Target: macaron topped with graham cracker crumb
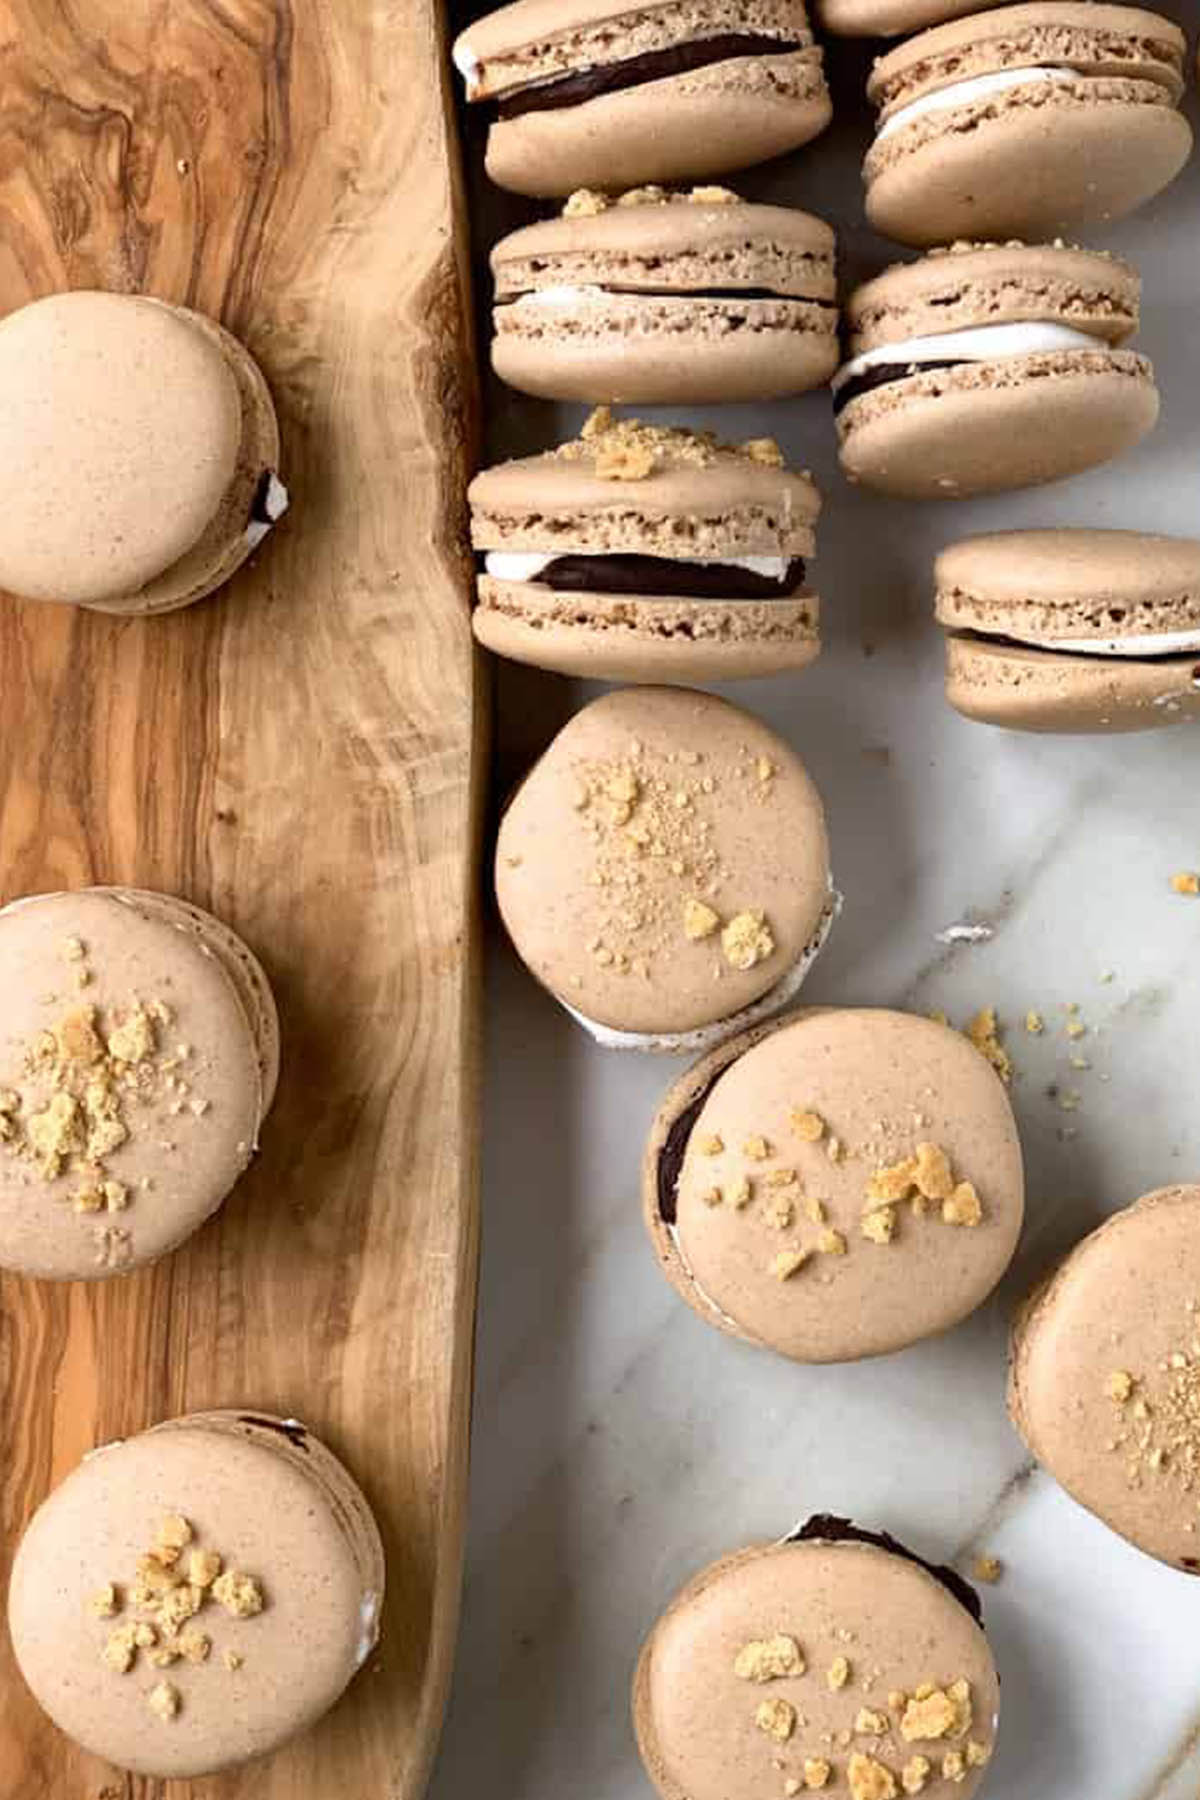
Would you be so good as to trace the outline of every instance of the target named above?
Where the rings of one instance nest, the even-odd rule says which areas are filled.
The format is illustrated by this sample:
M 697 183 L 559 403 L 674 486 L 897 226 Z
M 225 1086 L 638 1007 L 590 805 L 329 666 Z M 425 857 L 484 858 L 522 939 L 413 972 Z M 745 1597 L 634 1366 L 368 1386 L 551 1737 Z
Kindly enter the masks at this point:
M 368 1504 L 347 1469 L 300 1422 L 250 1410 L 191 1414 L 91 1453 L 44 1502 L 28 1526 L 14 1560 L 8 1599 L 9 1631 L 20 1671 L 40 1706 L 82 1748 L 138 1775 L 169 1780 L 217 1773 L 271 1752 L 320 1719 L 371 1654 L 379 1633 L 385 1579 L 382 1543 Z
M 817 791 L 795 751 L 759 720 L 713 695 L 681 689 L 636 688 L 610 693 L 573 716 L 512 798 L 499 828 L 495 881 L 501 913 L 517 952 L 532 972 L 602 1044 L 646 1050 L 700 1050 L 778 1009 L 793 998 L 824 942 L 840 902 L 832 886 L 824 814 Z
M 983 1303 L 1007 1269 L 1020 1235 L 1024 1201 L 1023 1163 L 1015 1121 L 1002 1081 L 972 1042 L 947 1026 L 920 1016 L 884 1010 L 819 1008 L 755 1028 L 712 1051 L 668 1092 L 652 1128 L 643 1165 L 644 1215 L 655 1251 L 670 1282 L 700 1317 L 729 1334 L 804 1363 L 845 1362 L 894 1352 L 951 1328 Z
M 728 1555 L 697 1574 L 671 1601 L 645 1641 L 634 1679 L 633 1722 L 644 1766 L 663 1800 L 784 1800 L 818 1791 L 859 1800 L 892 1800 L 926 1793 L 933 1800 L 969 1800 L 983 1779 L 996 1745 L 1000 1689 L 976 1594 L 954 1571 L 924 1563 L 891 1537 L 821 1514 L 782 1543 L 757 1545 Z
M 184 1240 L 220 1205 L 251 1159 L 279 1077 L 279 1026 L 271 988 L 257 958 L 229 927 L 181 899 L 132 889 L 97 888 L 24 898 L 0 909 L 0 990 L 7 996 L 0 1031 L 0 1267 L 49 1279 L 91 1279 L 117 1274 L 151 1262 Z

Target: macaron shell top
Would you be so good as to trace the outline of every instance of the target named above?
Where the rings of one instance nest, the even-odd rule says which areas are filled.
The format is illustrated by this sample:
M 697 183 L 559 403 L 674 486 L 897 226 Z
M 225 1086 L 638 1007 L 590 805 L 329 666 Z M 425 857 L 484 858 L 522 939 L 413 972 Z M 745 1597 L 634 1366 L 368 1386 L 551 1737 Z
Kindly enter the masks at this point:
M 644 1172 L 645 1215 L 663 1269 L 699 1315 L 728 1332 L 803 1362 L 839 1362 L 886 1354 L 948 1329 L 980 1306 L 1005 1272 L 1017 1244 L 1023 1217 L 1023 1158 L 1004 1086 L 972 1043 L 947 1026 L 913 1015 L 877 1010 L 813 1009 L 730 1042 L 697 1065 L 667 1096 L 651 1132 Z M 925 1183 L 946 1198 L 924 1198 L 902 1173 L 924 1143 L 945 1158 L 940 1181 Z M 980 1205 L 956 1210 L 951 1196 L 969 1182 Z
M 497 894 L 503 919 L 524 962 L 553 993 L 587 1019 L 622 1032 L 654 1034 L 693 1031 L 732 1017 L 782 983 L 824 926 L 831 901 L 828 847 L 820 800 L 797 755 L 760 721 L 713 696 L 679 689 L 642 688 L 613 692 L 576 713 L 514 795 L 501 822 L 496 857 Z
M 1176 1567 L 1200 1574 L 1200 1282 L 1200 1187 L 1177 1186 L 1159 1190 L 1111 1219 L 1082 1242 L 1029 1302 L 1014 1331 L 1009 1402 L 1014 1421 L 1036 1456 L 1075 1499 L 1148 1554 Z
M 923 30 L 940 23 L 985 11 L 987 7 L 1004 4 L 1006 0 L 818 0 L 817 12 L 820 25 L 830 33 L 855 37 L 894 37 Z
M 1173 656 L 1147 660 L 1055 654 L 1025 646 L 950 635 L 946 644 L 946 697 L 961 715 L 977 722 L 1015 730 L 1072 735 L 1107 734 L 1151 730 L 1200 719 L 1200 656 Z
M 41 1705 L 69 1737 L 118 1766 L 144 1775 L 179 1779 L 215 1772 L 267 1753 L 312 1724 L 332 1705 L 373 1647 L 382 1600 L 383 1562 L 378 1533 L 364 1500 L 343 1467 L 299 1425 L 256 1413 L 192 1415 L 89 1455 L 36 1513 L 16 1554 L 9 1593 L 9 1627 L 21 1672 Z M 140 1615 L 130 1591 L 139 1566 L 169 1516 L 187 1521 L 195 1550 L 219 1554 L 225 1567 L 259 1582 L 264 1606 L 254 1616 L 235 1616 L 221 1603 L 207 1602 L 189 1623 L 211 1640 L 204 1660 L 181 1658 L 158 1668 L 142 1648 L 125 1674 L 107 1665 L 102 1654 L 111 1634 Z M 148 1697 L 163 1682 L 176 1691 L 179 1709 L 173 1718 L 155 1714 Z M 90 1604 L 109 1582 L 116 1586 L 118 1611 L 99 1617 Z
M 995 1738 L 1000 1686 L 985 1636 L 965 1608 L 930 1572 L 897 1555 L 861 1542 L 763 1545 L 729 1557 L 702 1572 L 677 1596 L 646 1640 L 634 1682 L 634 1721 L 643 1760 L 663 1800 L 760 1800 L 763 1794 L 782 1795 L 790 1779 L 807 1791 L 805 1764 L 828 1763 L 828 1791 L 899 1795 L 904 1770 L 923 1757 L 925 1793 L 969 1797 L 979 1787 Z M 911 1696 L 927 1686 L 938 1691 L 938 1737 L 921 1736 L 920 1709 Z M 946 1691 L 968 1692 L 956 1719 Z M 767 1673 L 801 1665 L 804 1673 Z
M 252 1156 L 278 1071 L 278 1024 L 265 978 L 243 945 L 199 910 L 165 897 L 124 890 L 86 890 L 24 899 L 0 911 L 0 985 L 9 997 L 0 1040 L 0 1090 L 4 1104 L 0 1145 L 0 1265 L 45 1278 L 86 1279 L 108 1276 L 156 1259 L 194 1231 L 221 1204 Z

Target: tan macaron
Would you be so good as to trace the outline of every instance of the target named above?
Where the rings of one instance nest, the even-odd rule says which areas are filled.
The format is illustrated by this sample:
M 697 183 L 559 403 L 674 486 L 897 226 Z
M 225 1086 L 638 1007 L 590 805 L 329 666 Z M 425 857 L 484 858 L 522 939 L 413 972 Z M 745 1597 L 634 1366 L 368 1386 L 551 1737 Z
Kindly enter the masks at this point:
M 377 1639 L 384 1587 L 383 1547 L 368 1504 L 348 1472 L 302 1424 L 257 1411 L 192 1414 L 91 1453 L 36 1512 L 16 1552 L 9 1593 L 9 1629 L 18 1665 L 35 1698 L 59 1728 L 89 1752 L 145 1777 L 179 1781 L 230 1769 L 273 1751 L 315 1723 L 331 1707 L 370 1654 Z
M 844 1520 L 820 1515 L 783 1543 L 759 1545 L 728 1556 L 699 1573 L 672 1601 L 644 1643 L 634 1682 L 634 1723 L 642 1760 L 662 1800 L 750 1800 L 820 1791 L 857 1800 L 895 1800 L 899 1794 L 971 1797 L 993 1755 L 999 1719 L 999 1683 L 976 1595 L 954 1572 L 923 1564 L 887 1535 L 860 1531 Z
M 679 181 L 742 169 L 795 149 L 825 129 L 833 115 L 819 48 L 814 41 L 803 0 L 742 0 L 733 19 L 725 0 L 651 0 L 631 10 L 628 0 L 515 0 L 468 26 L 452 51 L 470 101 L 495 103 L 486 157 L 488 174 L 501 186 L 534 196 L 560 196 L 584 187 L 618 192 L 648 182 Z
M 1012 1111 L 1001 1081 L 966 1037 L 928 1018 L 893 1011 L 819 1008 L 755 1029 L 712 1052 L 670 1089 L 652 1125 L 643 1168 L 644 1217 L 660 1264 L 674 1287 L 702 1319 L 733 1336 L 805 1363 L 843 1362 L 890 1353 L 951 1328 L 984 1303 L 1010 1264 L 1022 1227 L 1024 1196 L 1022 1155 Z
M 832 888 L 822 803 L 797 754 L 761 721 L 712 695 L 679 689 L 639 688 L 611 693 L 580 710 L 556 738 L 513 797 L 500 824 L 495 863 L 499 909 L 518 953 L 534 975 L 606 1046 L 668 1051 L 700 1049 L 774 1011 L 793 997 L 826 938 L 839 902 Z
M 1177 1186 L 1157 1190 L 1116 1215 L 1080 1243 L 1028 1302 L 1014 1327 L 1008 1401 L 1013 1420 L 1035 1456 L 1074 1499 L 1151 1557 L 1195 1575 L 1200 1569 L 1200 1186 Z
M 0 910 L 0 990 L 7 996 L 0 1034 L 0 1266 L 47 1279 L 98 1279 L 151 1262 L 183 1241 L 217 1209 L 250 1161 L 275 1092 L 279 1063 L 279 1023 L 267 978 L 253 954 L 227 926 L 182 900 L 132 889 L 92 889 L 21 899 Z
M 121 615 L 169 612 L 201 598 L 229 579 L 285 510 L 288 497 L 276 473 L 280 447 L 276 416 L 265 381 L 249 353 L 218 324 L 192 311 L 144 296 L 78 291 L 37 300 L 0 321 L 0 588 L 19 598 L 76 604 Z

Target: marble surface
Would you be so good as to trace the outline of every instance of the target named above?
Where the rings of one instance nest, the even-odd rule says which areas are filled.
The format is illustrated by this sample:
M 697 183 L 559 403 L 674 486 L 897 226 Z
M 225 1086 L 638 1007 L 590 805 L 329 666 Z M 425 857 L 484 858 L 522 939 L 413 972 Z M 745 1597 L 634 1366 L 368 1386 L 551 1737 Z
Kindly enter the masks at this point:
M 483 1260 L 469 1553 L 459 1664 L 432 1800 L 650 1800 L 629 1725 L 628 1682 L 641 1637 L 674 1590 L 708 1559 L 825 1508 L 892 1530 L 925 1554 L 966 1563 L 983 1547 L 1006 1564 L 984 1603 L 1005 1692 L 1000 1746 L 985 1792 L 994 1800 L 1195 1800 L 1200 1776 L 1200 1589 L 1130 1550 L 1031 1468 L 1002 1408 L 1007 1315 L 1041 1269 L 1107 1213 L 1154 1186 L 1197 1176 L 1200 905 L 1169 892 L 1172 871 L 1200 866 L 1200 730 L 1109 740 L 1033 739 L 966 724 L 942 701 L 940 635 L 929 620 L 929 560 L 946 540 L 980 529 L 1065 522 L 1195 532 L 1200 461 L 1200 160 L 1168 194 L 1099 242 L 1137 261 L 1147 281 L 1141 346 L 1156 359 L 1165 394 L 1158 434 L 1115 467 L 1041 492 L 958 506 L 889 503 L 849 489 L 838 477 L 827 397 L 721 414 L 719 425 L 734 436 L 770 432 L 815 472 L 828 500 L 817 563 L 828 649 L 813 671 L 728 690 L 785 734 L 806 758 L 826 800 L 845 912 L 805 992 L 812 1000 L 944 1009 L 959 1023 L 984 1003 L 998 1006 L 1018 1070 L 1013 1093 L 1029 1164 L 1029 1222 L 1015 1268 L 991 1304 L 947 1338 L 873 1364 L 806 1370 L 721 1337 L 681 1304 L 656 1270 L 639 1217 L 637 1174 L 643 1132 L 678 1064 L 595 1050 L 515 962 L 493 919 L 490 928 Z M 841 46 L 831 56 L 840 125 L 796 159 L 746 176 L 744 192 L 806 204 L 839 223 L 845 276 L 874 272 L 894 253 L 863 226 L 857 166 L 868 136 L 862 51 Z M 497 789 L 499 793 L 585 695 L 556 678 L 497 668 Z M 577 418 L 491 389 L 489 451 L 493 458 L 540 446 Z M 528 212 L 476 184 L 480 247 Z M 993 929 L 977 943 L 946 943 L 945 929 L 967 920 Z M 1079 1044 L 1064 1036 L 1070 1003 L 1089 1027 Z M 1050 1023 L 1038 1040 L 1019 1025 L 1032 1006 Z M 1189 23 L 1195 9 L 1178 0 L 1162 9 Z

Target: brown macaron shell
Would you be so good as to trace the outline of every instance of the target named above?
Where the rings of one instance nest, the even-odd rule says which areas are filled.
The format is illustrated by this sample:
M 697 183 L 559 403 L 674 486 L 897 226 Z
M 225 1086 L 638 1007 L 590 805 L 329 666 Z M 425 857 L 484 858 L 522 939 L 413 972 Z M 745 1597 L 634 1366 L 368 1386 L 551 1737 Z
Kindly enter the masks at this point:
M 79 291 L 50 297 L 13 313 L 0 324 L 0 362 L 13 365 L 5 380 L 9 406 L 4 428 L 5 518 L 0 537 L 0 581 L 17 597 L 73 603 L 116 614 L 159 613 L 186 606 L 223 584 L 251 553 L 261 532 L 251 530 L 260 491 L 279 463 L 277 417 L 264 378 L 244 346 L 208 317 L 149 297 Z
M 853 356 L 895 344 L 897 367 L 906 371 L 842 403 L 838 418 L 842 466 L 851 480 L 898 497 L 959 498 L 1049 483 L 1105 463 L 1137 444 L 1158 422 L 1159 397 L 1149 359 L 1121 346 L 1137 325 L 1141 281 L 1134 270 L 1113 258 L 1063 246 L 960 246 L 885 272 L 852 294 L 847 310 Z M 1096 341 L 1094 350 L 1082 345 L 969 357 L 944 368 L 905 362 L 904 345 L 913 337 L 1019 324 L 1064 326 Z
M 1140 8 L 1074 0 L 1032 0 L 940 25 L 897 47 L 877 62 L 867 90 L 885 122 L 913 101 L 980 76 L 1039 69 L 1067 71 L 1073 80 L 1040 80 L 963 99 L 962 104 L 927 113 L 875 142 L 865 162 L 868 220 L 883 234 L 920 247 L 964 237 L 1051 237 L 1061 230 L 1118 220 L 1168 185 L 1186 163 L 1193 142 L 1190 125 L 1178 110 L 1187 40 L 1176 25 Z
M 832 908 L 828 847 L 821 801 L 797 754 L 756 718 L 712 695 L 673 688 L 632 688 L 609 693 L 574 715 L 517 790 L 501 821 L 496 854 L 496 888 L 501 914 L 519 955 L 539 981 L 582 1018 L 615 1034 L 637 1034 L 639 1049 L 687 1048 L 669 1040 L 694 1034 L 711 1043 L 748 1007 L 777 1004 L 775 997 L 811 958 L 829 926 Z M 767 932 L 754 957 L 727 954 L 725 930 L 756 917 Z M 689 931 L 689 908 L 699 902 L 713 914 Z
M 652 1127 L 643 1165 L 643 1216 L 661 1266 L 674 1287 L 700 1317 L 731 1335 L 805 1363 L 841 1362 L 888 1354 L 951 1328 L 985 1302 L 1011 1262 L 1021 1229 L 1024 1203 L 1022 1156 L 1012 1111 L 1001 1082 L 974 1046 L 951 1028 L 918 1016 L 881 1010 L 812 1009 L 750 1031 L 703 1058 L 666 1096 Z M 939 1201 L 895 1203 L 891 1242 L 870 1241 L 863 1233 L 872 1176 L 912 1157 L 922 1142 L 944 1151 L 955 1181 L 974 1185 L 983 1215 L 974 1226 L 947 1224 Z M 796 1122 L 804 1114 L 820 1121 L 820 1135 L 805 1140 Z M 782 1274 L 776 1258 L 803 1252 L 801 1266 Z
M 336 1701 L 375 1643 L 385 1584 L 379 1532 L 363 1495 L 342 1464 L 300 1423 L 251 1410 L 193 1414 L 93 1452 L 35 1513 L 16 1554 L 9 1592 L 9 1626 L 20 1670 L 40 1705 L 73 1741 L 124 1770 L 168 1780 L 206 1776 L 268 1754 L 315 1723 Z M 236 1617 L 211 1596 L 187 1623 L 210 1641 L 202 1660 L 184 1656 L 155 1667 L 149 1648 L 140 1648 L 126 1674 L 106 1665 L 102 1652 L 115 1629 L 156 1615 L 136 1605 L 132 1592 L 139 1561 L 151 1551 L 165 1518 L 183 1518 L 193 1534 L 191 1548 L 220 1555 L 225 1569 L 251 1577 L 260 1585 L 263 1607 L 255 1616 Z M 148 1696 L 161 1682 L 178 1696 L 176 1717 L 156 1717 Z M 109 1582 L 117 1589 L 113 1616 L 99 1617 L 90 1604 Z
M 491 256 L 497 298 L 492 358 L 496 372 L 510 385 L 537 396 L 595 402 L 671 404 L 749 401 L 803 392 L 827 381 L 838 361 L 834 234 L 823 221 L 793 209 L 748 204 L 720 189 L 700 189 L 691 197 L 659 195 L 528 226 L 500 243 Z M 547 289 L 576 290 L 544 302 L 540 297 Z
M 626 0 L 590 0 L 560 5 L 553 0 L 517 0 L 464 31 L 455 48 L 455 60 L 467 73 L 469 99 L 500 101 L 537 83 L 606 72 L 612 65 L 630 64 L 630 85 L 496 120 L 488 136 L 487 171 L 498 185 L 532 196 L 562 196 L 582 187 L 617 190 L 646 182 L 676 181 L 749 167 L 802 145 L 825 128 L 833 115 L 819 49 L 813 41 L 803 0 L 745 0 L 733 25 L 722 0 L 658 0 L 631 7 Z M 680 57 L 675 68 L 653 78 L 635 68 L 634 58 Z M 699 61 L 689 67 L 689 54 L 699 47 Z
M 863 1792 L 900 1794 L 905 1768 L 916 1778 L 923 1757 L 928 1792 L 954 1791 L 966 1800 L 977 1790 L 995 1742 L 1000 1696 L 996 1668 L 983 1632 L 964 1605 L 926 1567 L 870 1542 L 814 1540 L 756 1546 L 723 1558 L 697 1575 L 672 1601 L 647 1637 L 633 1684 L 633 1721 L 643 1764 L 662 1800 L 760 1800 L 761 1795 L 808 1791 L 807 1763 L 830 1765 L 824 1784 L 832 1793 L 854 1791 L 852 1760 Z M 916 1690 L 936 1689 L 941 1695 L 964 1682 L 970 1708 L 937 1738 L 922 1736 Z M 737 1671 L 755 1666 L 756 1651 L 762 1654 L 758 1678 Z M 804 1673 L 767 1673 L 785 1667 L 790 1657 Z M 950 1777 L 941 1774 L 946 1757 L 956 1757 Z
M 1157 1190 L 1107 1221 L 1074 1249 L 1051 1278 L 1032 1295 L 1014 1326 L 1008 1401 L 1014 1423 L 1035 1456 L 1072 1497 L 1146 1554 L 1191 1574 L 1200 1573 L 1196 1491 L 1200 1480 L 1200 1327 L 1196 1270 L 1200 1264 L 1200 1187 L 1179 1185 Z
M 820 25 L 830 34 L 854 37 L 895 37 L 920 31 L 935 25 L 985 11 L 988 6 L 1006 4 L 1008 0 L 817 0 L 817 14 Z

